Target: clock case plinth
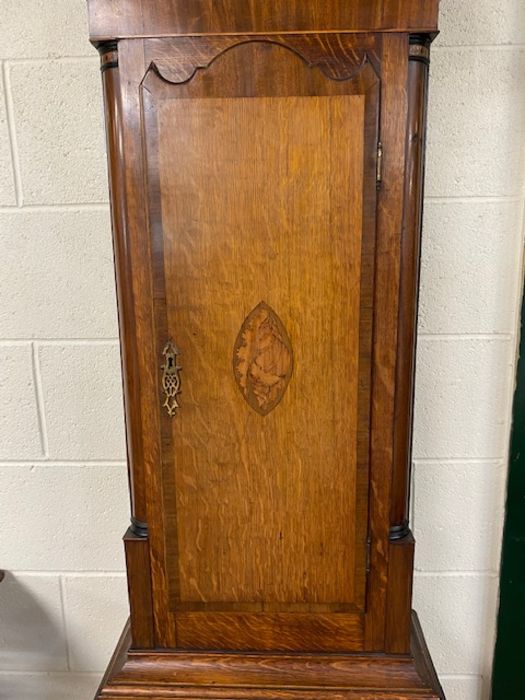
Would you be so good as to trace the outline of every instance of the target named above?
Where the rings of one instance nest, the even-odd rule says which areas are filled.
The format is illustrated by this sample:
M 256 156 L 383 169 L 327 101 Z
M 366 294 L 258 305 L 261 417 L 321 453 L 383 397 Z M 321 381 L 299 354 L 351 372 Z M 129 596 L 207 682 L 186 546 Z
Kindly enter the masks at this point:
M 435 672 L 416 613 L 412 612 L 411 651 L 407 655 L 381 654 L 292 654 L 229 653 L 225 652 L 201 653 L 132 650 L 130 628 L 127 624 L 95 700 L 135 700 L 139 698 L 154 700 L 166 700 L 173 698 L 186 700 L 445 700 Z

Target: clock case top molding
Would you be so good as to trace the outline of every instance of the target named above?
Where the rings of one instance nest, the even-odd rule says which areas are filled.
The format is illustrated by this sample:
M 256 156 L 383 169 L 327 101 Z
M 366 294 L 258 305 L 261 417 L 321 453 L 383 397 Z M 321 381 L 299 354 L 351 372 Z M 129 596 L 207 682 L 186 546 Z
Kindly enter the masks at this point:
M 317 698 L 443 698 L 411 603 L 414 541 L 407 523 L 429 49 L 437 30 L 438 2 L 273 2 L 251 2 L 89 0 L 91 39 L 101 53 L 125 399 L 132 524 L 125 537 L 131 616 L 97 698 Z M 246 449 L 253 473 L 216 472 L 219 449 L 235 451 L 242 439 L 228 437 L 228 428 L 242 423 L 256 437 Z M 313 542 L 322 547 L 294 558 L 293 549 L 274 556 L 272 503 L 290 516 L 288 536 L 301 532 L 295 549 Z M 296 462 L 319 462 L 327 449 L 353 460 L 346 471 L 332 456 L 319 474 L 351 496 L 309 486 Z M 253 376 L 246 359 L 270 328 L 272 343 L 254 351 L 280 367 L 275 381 Z M 267 470 L 286 441 L 279 433 L 296 436 L 297 453 L 274 468 L 279 497 L 268 486 Z M 324 351 L 332 362 L 322 364 L 324 331 L 315 325 L 327 307 L 335 319 L 334 339 L 353 327 L 345 341 L 326 340 Z M 301 237 L 290 231 L 296 213 L 289 208 L 292 200 L 305 221 Z M 355 242 L 324 231 L 327 210 L 333 231 L 356 231 Z M 225 542 L 201 532 L 203 521 L 225 531 Z M 273 203 L 262 223 L 255 193 Z M 184 444 L 197 451 L 199 467 L 172 467 L 190 462 Z M 338 420 L 324 420 L 333 405 L 349 405 Z M 242 290 L 254 288 L 246 300 L 229 284 L 233 270 Z M 220 483 L 228 483 L 230 504 L 225 513 Z M 322 301 L 311 298 L 311 289 L 326 289 Z M 239 523 L 249 497 L 248 525 Z M 280 493 L 289 489 L 289 502 L 278 504 Z M 273 277 L 263 270 L 272 255 Z M 321 521 L 330 537 L 319 535 Z M 224 170 L 214 178 L 214 163 Z M 274 181 L 261 175 L 267 167 Z

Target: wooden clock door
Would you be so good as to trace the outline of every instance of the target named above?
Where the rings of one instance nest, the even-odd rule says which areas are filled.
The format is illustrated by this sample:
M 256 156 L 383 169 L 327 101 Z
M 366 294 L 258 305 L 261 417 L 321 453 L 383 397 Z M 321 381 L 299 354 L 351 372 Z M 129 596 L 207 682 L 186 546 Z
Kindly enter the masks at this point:
M 162 517 L 149 525 L 157 566 L 152 569 L 160 636 L 170 648 L 343 651 L 364 649 L 367 602 L 375 584 L 367 575 L 371 529 L 369 507 L 371 438 L 372 348 L 378 181 L 381 175 L 379 38 L 373 35 L 326 35 L 251 37 L 236 36 L 153 39 L 144 41 L 146 73 L 139 87 L 147 222 L 151 246 L 155 356 L 157 360 L 158 424 L 162 466 L 156 496 Z

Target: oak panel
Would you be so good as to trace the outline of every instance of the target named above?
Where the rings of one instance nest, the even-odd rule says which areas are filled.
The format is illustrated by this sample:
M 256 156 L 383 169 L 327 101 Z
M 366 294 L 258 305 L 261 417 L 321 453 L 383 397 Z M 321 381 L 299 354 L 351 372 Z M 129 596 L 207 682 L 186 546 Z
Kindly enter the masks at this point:
M 353 588 L 355 525 L 361 235 L 364 112 L 362 96 L 321 97 L 202 99 L 164 101 L 160 112 L 159 139 L 163 144 L 160 167 L 168 332 L 180 348 L 183 379 L 179 416 L 172 422 L 173 434 L 178 543 L 179 594 L 181 602 L 352 603 L 356 597 Z M 248 315 L 263 301 L 277 314 L 288 334 L 295 365 L 288 389 L 272 412 L 263 417 L 239 396 L 231 359 L 237 337 Z M 275 330 L 267 332 L 276 345 L 283 342 Z M 350 140 L 345 133 L 350 122 L 357 125 Z M 259 352 L 260 374 L 266 370 Z
M 177 634 L 179 647 L 185 649 L 232 649 L 248 651 L 285 651 L 298 652 L 303 651 L 344 652 L 361 650 L 363 645 L 363 617 L 354 614 L 342 613 L 331 614 L 293 613 L 264 613 L 255 615 L 248 613 L 222 613 L 178 612 L 177 617 Z
M 363 36 L 364 50 L 347 38 L 331 37 L 334 49 L 330 63 L 317 69 L 315 36 L 303 41 L 290 36 L 291 51 L 275 41 L 247 43 L 243 37 L 235 48 L 226 37 L 191 42 L 192 51 L 181 64 L 180 40 L 148 42 L 151 69 L 143 84 L 144 122 L 147 146 L 150 222 L 153 237 L 157 354 L 171 336 L 180 350 L 182 385 L 180 413 L 174 421 L 162 415 L 165 547 L 171 603 L 173 611 L 330 612 L 365 610 L 371 350 L 375 225 L 375 182 L 378 104 L 378 78 L 367 57 L 377 55 L 372 40 Z M 275 313 L 294 359 L 289 387 L 267 416 L 258 415 L 243 401 L 231 363 L 235 340 L 251 312 L 261 303 Z M 326 391 L 317 391 L 311 380 L 318 366 Z M 357 125 L 354 138 L 348 141 L 349 123 Z M 215 44 L 220 57 L 214 60 L 210 47 Z

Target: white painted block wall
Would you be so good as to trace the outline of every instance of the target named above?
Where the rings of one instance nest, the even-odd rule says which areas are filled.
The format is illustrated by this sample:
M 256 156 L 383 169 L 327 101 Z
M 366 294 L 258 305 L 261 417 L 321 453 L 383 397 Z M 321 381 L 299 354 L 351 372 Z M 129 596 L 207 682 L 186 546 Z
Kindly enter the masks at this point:
M 7 700 L 90 700 L 127 615 L 122 535 L 129 519 L 101 99 L 98 57 L 88 43 L 84 0 L 0 0 L 0 361 L 0 567 L 10 572 L 0 588 L 0 698 Z M 419 350 L 412 520 L 417 540 L 415 601 L 449 700 L 488 699 L 498 589 L 498 574 L 516 346 L 517 314 L 521 297 L 525 164 L 525 2 L 518 0 L 442 0 L 441 33 L 433 52 Z

